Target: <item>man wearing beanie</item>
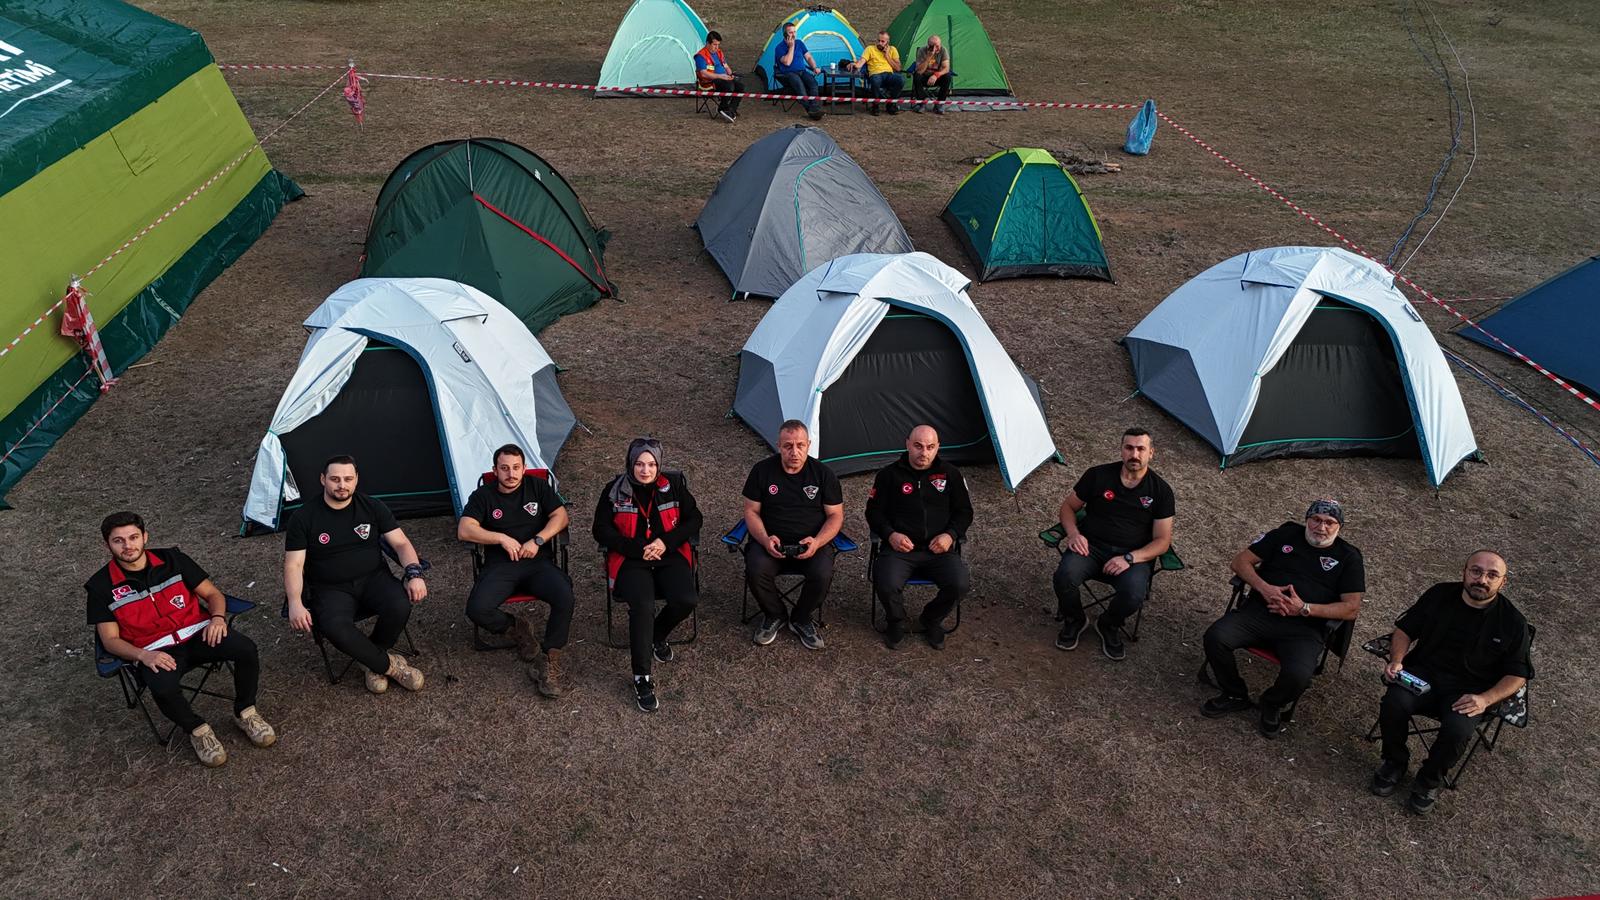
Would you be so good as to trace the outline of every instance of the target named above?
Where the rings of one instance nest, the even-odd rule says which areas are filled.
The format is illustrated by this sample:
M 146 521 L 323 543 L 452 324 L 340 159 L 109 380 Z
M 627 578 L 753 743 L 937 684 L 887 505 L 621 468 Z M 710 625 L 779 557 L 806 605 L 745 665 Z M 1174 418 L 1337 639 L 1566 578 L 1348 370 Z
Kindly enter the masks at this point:
M 1295 701 L 1310 684 L 1327 639 L 1342 621 L 1353 620 L 1359 615 L 1366 583 L 1362 553 L 1339 536 L 1345 517 L 1340 503 L 1327 497 L 1311 502 L 1302 523 L 1288 522 L 1261 536 L 1235 556 L 1230 566 L 1249 589 L 1245 599 L 1210 627 L 1203 638 L 1207 660 L 1221 693 L 1202 704 L 1202 715 L 1214 718 L 1253 706 L 1234 659 L 1234 650 L 1247 647 L 1267 650 L 1279 659 L 1278 680 L 1260 696 L 1260 734 L 1273 739 L 1282 731 L 1282 709 Z

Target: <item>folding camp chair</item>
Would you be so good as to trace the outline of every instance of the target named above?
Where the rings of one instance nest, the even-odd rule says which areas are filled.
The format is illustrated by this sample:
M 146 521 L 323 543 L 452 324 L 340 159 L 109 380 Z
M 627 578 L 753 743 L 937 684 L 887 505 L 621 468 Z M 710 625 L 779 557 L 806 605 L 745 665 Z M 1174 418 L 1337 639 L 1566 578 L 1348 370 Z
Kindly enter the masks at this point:
M 800 100 L 799 95 L 792 92 L 787 83 L 782 80 L 770 78 L 763 67 L 757 65 L 752 76 L 762 85 L 762 90 L 773 94 L 770 101 L 775 106 L 786 113 Z M 770 87 L 776 80 L 777 88 Z
M 888 623 L 886 614 L 882 625 L 879 624 L 879 612 L 882 605 L 875 581 L 875 566 L 880 555 L 882 540 L 875 537 L 871 543 L 867 568 L 867 577 L 869 584 L 870 622 L 873 628 L 881 634 L 887 631 Z M 945 632 L 948 636 L 960 628 L 962 617 L 962 604 L 959 598 L 952 612 L 955 620 Z M 912 577 L 906 583 L 905 587 L 938 587 L 931 579 Z M 959 545 L 948 552 L 959 552 Z
M 122 690 L 125 705 L 128 710 L 139 709 L 157 742 L 166 745 L 178 730 L 176 724 L 169 724 L 164 734 L 145 701 L 147 687 L 139 670 L 139 663 L 122 659 L 111 654 L 103 645 L 95 628 L 94 635 L 96 673 L 103 678 L 116 678 Z M 226 661 L 217 661 L 197 666 L 184 676 L 193 683 L 183 685 L 182 690 L 191 703 L 199 694 L 229 700 L 236 699 L 230 694 L 207 690 L 205 686 L 211 675 L 223 667 L 232 668 Z M 253 602 L 229 595 L 226 599 L 227 622 L 231 633 L 236 616 L 256 608 Z M 197 634 L 193 639 L 201 639 Z
M 348 658 L 346 663 L 336 674 L 327 647 L 327 642 L 317 623 L 317 617 L 313 616 L 311 635 L 321 656 L 330 685 L 337 685 L 357 662 L 352 658 Z M 402 631 L 402 636 L 406 643 L 408 656 L 420 654 L 409 632 L 409 623 Z M 380 540 L 379 545 L 386 558 L 398 564 L 398 556 L 387 543 Z M 290 612 L 286 597 L 280 611 L 280 617 L 287 621 Z M 374 613 L 355 619 L 356 624 L 375 618 Z M 419 558 L 420 563 L 425 571 L 431 568 L 428 562 Z
M 570 574 L 569 561 L 570 528 L 565 528 L 552 540 L 555 565 L 564 573 Z M 471 560 L 471 571 L 475 583 L 486 563 L 485 546 L 478 544 L 468 544 Z M 474 651 L 486 651 L 500 649 L 511 649 L 510 645 L 503 647 L 489 645 L 484 641 L 482 627 L 474 623 L 473 644 Z M 503 601 L 503 606 L 539 601 L 538 597 L 531 594 L 514 594 Z M 548 482 L 550 478 L 550 470 L 543 468 L 524 470 L 524 477 L 532 476 Z M 489 471 L 480 476 L 480 485 L 493 485 L 497 479 L 494 471 Z
M 1444 774 L 1443 783 L 1446 788 L 1454 790 L 1479 747 L 1493 753 L 1506 723 L 1524 730 L 1530 723 L 1529 691 L 1531 680 L 1512 696 L 1489 708 L 1482 713 L 1474 730 L 1474 736 L 1461 760 L 1451 772 Z M 1426 753 L 1431 747 L 1432 737 L 1440 731 L 1440 725 L 1428 726 L 1418 718 L 1438 721 L 1436 717 L 1423 714 L 1411 716 L 1408 725 L 1408 737 L 1417 737 Z M 1362 649 L 1388 662 L 1392 632 L 1370 639 L 1362 645 Z M 1381 737 L 1379 720 L 1375 720 L 1366 736 L 1368 742 L 1375 742 Z M 1535 634 L 1535 627 L 1529 624 L 1530 644 Z
M 720 99 L 717 92 L 711 87 L 699 85 L 697 76 L 696 83 L 697 92 L 694 97 L 696 114 L 708 115 L 713 118 L 717 116 Z
M 625 631 L 623 640 L 617 640 L 614 627 L 616 601 L 614 594 L 614 587 L 608 574 L 606 578 L 606 644 L 614 649 L 628 649 L 630 645 Z M 667 643 L 674 646 L 691 644 L 698 638 L 698 603 L 690 617 L 691 631 L 688 637 L 676 640 L 669 639 Z M 693 558 L 691 564 L 697 596 L 701 591 L 698 541 L 691 541 L 689 545 Z M 602 545 L 600 549 L 602 571 L 605 571 L 606 550 Z
M 1150 591 L 1146 602 L 1154 596 L 1155 576 L 1164 571 L 1179 571 L 1185 567 L 1174 546 L 1170 547 L 1153 563 Z M 1064 545 L 1066 533 L 1061 523 L 1055 523 L 1038 533 L 1040 540 L 1063 556 L 1068 551 Z M 1106 606 L 1114 596 L 1114 591 L 1108 590 L 1096 594 L 1087 581 L 1079 588 L 1090 596 L 1090 602 L 1083 606 L 1086 617 L 1091 610 Z M 1121 630 L 1125 639 L 1131 642 L 1137 642 L 1142 621 L 1143 606 L 1134 618 L 1134 626 L 1130 632 L 1125 622 Z M 1097 575 L 1088 580 L 1108 584 L 1103 578 Z M 1082 519 L 1083 513 L 1081 509 L 1077 518 Z M 1059 610 L 1055 620 L 1060 621 Z
M 746 524 L 742 518 L 734 526 L 720 537 L 729 552 L 742 555 L 749 536 Z M 761 611 L 758 606 L 753 612 L 750 608 L 750 591 L 748 579 L 744 579 L 741 601 L 740 622 L 747 624 Z M 830 541 L 837 554 L 853 553 L 859 549 L 859 543 L 841 531 Z M 792 606 L 796 594 L 805 582 L 801 579 L 792 581 L 787 587 L 779 586 L 779 598 Z M 789 565 L 786 560 L 777 577 L 799 579 L 799 573 L 782 570 Z M 816 610 L 816 625 L 825 626 L 823 605 Z
M 1341 620 L 1326 634 L 1323 647 L 1313 673 L 1313 677 L 1323 674 L 1330 654 L 1338 658 L 1337 672 L 1342 670 L 1352 640 L 1354 620 Z M 1240 576 L 1234 575 L 1230 581 L 1231 595 L 1223 614 L 1236 610 L 1248 594 L 1248 587 Z M 1245 652 L 1272 664 L 1282 666 L 1279 658 L 1269 649 L 1257 647 L 1245 647 Z M 1208 660 L 1203 660 L 1197 674 L 1197 681 L 1220 689 L 1213 676 Z M 1282 712 L 1282 721 L 1286 723 L 1293 721 L 1299 697 Z

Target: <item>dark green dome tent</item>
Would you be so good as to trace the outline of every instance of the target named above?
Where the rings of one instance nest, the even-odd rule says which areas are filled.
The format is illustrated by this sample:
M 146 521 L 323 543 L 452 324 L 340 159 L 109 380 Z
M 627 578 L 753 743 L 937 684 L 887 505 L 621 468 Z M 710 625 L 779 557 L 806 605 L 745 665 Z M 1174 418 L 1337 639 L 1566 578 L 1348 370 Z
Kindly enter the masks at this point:
M 603 270 L 603 251 L 610 234 L 594 226 L 573 189 L 546 161 L 525 148 L 504 140 L 475 138 L 436 143 L 412 153 L 393 171 L 380 192 L 369 230 L 360 276 L 367 277 L 441 277 L 465 283 L 495 297 L 536 333 L 561 316 L 587 308 L 603 296 L 616 295 Z
M 977 281 L 1032 275 L 1112 279 L 1097 223 L 1079 187 L 1066 170 L 1046 150 L 1030 148 L 1013 148 L 993 155 L 966 177 L 946 206 L 941 216 L 954 231 L 978 268 Z

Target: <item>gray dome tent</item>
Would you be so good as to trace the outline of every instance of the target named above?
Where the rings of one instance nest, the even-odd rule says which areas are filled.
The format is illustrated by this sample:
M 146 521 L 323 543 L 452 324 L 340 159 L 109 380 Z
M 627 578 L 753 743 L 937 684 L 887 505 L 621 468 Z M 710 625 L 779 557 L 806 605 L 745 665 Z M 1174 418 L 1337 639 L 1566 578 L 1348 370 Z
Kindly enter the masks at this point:
M 905 253 L 914 249 L 900 221 L 866 173 L 823 130 L 798 125 L 776 131 L 754 142 L 729 168 L 694 224 L 710 254 L 732 282 L 734 293 L 776 298 L 809 271 L 840 256 L 862 253 Z

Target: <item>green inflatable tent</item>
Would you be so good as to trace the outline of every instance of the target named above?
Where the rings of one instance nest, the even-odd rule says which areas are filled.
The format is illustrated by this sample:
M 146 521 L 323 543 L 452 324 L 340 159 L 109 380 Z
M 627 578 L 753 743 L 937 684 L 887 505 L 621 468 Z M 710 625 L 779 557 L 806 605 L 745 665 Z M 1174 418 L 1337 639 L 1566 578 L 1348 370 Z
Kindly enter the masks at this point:
M 90 355 L 61 333 L 64 295 L 73 275 L 87 275 L 82 286 L 111 370 L 120 373 L 150 350 L 207 284 L 244 252 L 300 189 L 272 169 L 200 35 L 189 29 L 114 0 L 6 0 L 0 7 L 0 271 L 0 496 L 33 467 L 101 392 Z
M 369 229 L 360 275 L 364 277 L 440 277 L 471 285 L 500 301 L 536 333 L 565 314 L 585 309 L 601 297 L 616 295 L 603 270 L 603 251 L 610 234 L 594 226 L 573 189 L 546 161 L 523 147 L 504 140 L 473 138 L 435 143 L 413 153 L 398 165 L 380 191 Z
M 967 176 L 945 207 L 941 216 L 959 237 L 978 268 L 977 281 L 1028 275 L 1052 275 L 1112 280 L 1097 223 L 1080 189 L 1067 171 L 1045 149 L 1013 148 L 993 155 Z
M 977 16 L 963 0 L 913 0 L 888 26 L 891 43 L 900 50 L 902 60 L 908 68 L 914 63 L 916 50 L 925 44 L 930 34 L 938 34 L 949 53 L 953 74 L 952 93 L 956 95 L 979 96 L 1014 96 L 993 44 Z

